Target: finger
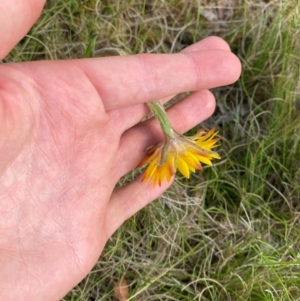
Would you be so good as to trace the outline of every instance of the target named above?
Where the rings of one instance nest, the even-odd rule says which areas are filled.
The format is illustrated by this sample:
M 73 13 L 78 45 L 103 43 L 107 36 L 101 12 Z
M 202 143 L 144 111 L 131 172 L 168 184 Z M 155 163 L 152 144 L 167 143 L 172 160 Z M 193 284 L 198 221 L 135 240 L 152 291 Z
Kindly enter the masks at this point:
M 123 176 L 138 165 L 145 155 L 145 149 L 150 145 L 158 144 L 163 138 L 163 134 L 157 120 L 153 118 L 137 125 L 124 133 L 120 141 L 120 146 L 118 156 L 116 159 L 118 165 L 119 177 Z M 183 133 L 201 122 L 211 116 L 215 109 L 215 100 L 213 94 L 207 90 L 201 90 L 192 94 L 185 99 L 172 106 L 168 111 L 168 115 L 171 123 L 177 131 Z
M 147 106 L 138 104 L 139 105 L 135 105 L 119 109 L 109 111 L 108 113 L 111 119 L 115 120 L 116 124 L 116 128 L 118 128 L 120 133 L 122 133 L 136 124 L 149 114 L 149 110 Z M 223 39 L 214 36 L 210 36 L 182 50 L 181 52 L 189 52 L 205 50 L 213 49 L 217 49 L 227 51 L 231 51 L 229 46 Z M 161 99 L 162 103 L 165 103 L 170 100 L 174 96 Z
M 110 110 L 128 106 L 152 100 L 161 99 L 176 94 L 187 91 L 193 91 L 231 84 L 237 80 L 241 71 L 241 67 L 240 62 L 236 56 L 227 50 L 206 50 L 175 54 L 144 54 L 122 57 L 111 57 L 80 60 L 65 63 L 76 64 L 84 71 L 97 90 L 103 101 L 106 110 Z
M 43 7 L 45 3 L 45 0 L 14 0 L 12 5 L 12 0 L 0 0 L 0 10 L 1 14 L 0 23 L 0 38 L 1 36 L 0 45 L 0 59 L 4 58 L 8 53 L 24 36 L 29 30 L 39 16 Z
M 127 185 L 115 190 L 111 198 L 107 211 L 107 220 L 106 222 L 108 235 L 111 236 L 123 223 L 125 221 L 136 213 L 152 201 L 161 195 L 172 183 L 163 182 L 161 187 L 157 186 L 153 188 L 151 183 L 147 183 L 141 182 L 140 177 L 135 180 Z

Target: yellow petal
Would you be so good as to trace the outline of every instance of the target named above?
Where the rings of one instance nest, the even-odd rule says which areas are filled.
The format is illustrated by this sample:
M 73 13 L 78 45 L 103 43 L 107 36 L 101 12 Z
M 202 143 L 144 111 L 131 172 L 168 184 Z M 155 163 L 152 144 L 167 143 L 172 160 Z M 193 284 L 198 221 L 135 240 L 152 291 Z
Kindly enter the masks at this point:
M 155 186 L 159 181 L 159 176 L 156 168 L 156 172 L 153 173 L 152 178 L 152 186 L 155 187 Z
M 207 150 L 211 150 L 213 148 L 218 146 L 219 145 L 215 145 L 217 141 L 213 141 L 213 140 L 211 141 L 199 141 L 195 142 L 197 145 L 203 149 Z
M 197 157 L 197 154 L 193 153 L 194 152 L 189 152 L 189 156 L 195 163 L 195 168 L 201 171 L 203 170 L 202 166 Z
M 214 152 L 214 153 L 209 154 L 210 159 L 211 158 L 220 159 L 222 158 L 218 155 L 220 154 L 218 154 Z
M 165 177 L 167 180 L 170 176 L 169 175 L 169 171 L 167 163 L 165 164 L 164 165 L 160 167 L 160 172 L 159 170 L 161 177 L 162 181 Z
M 207 157 L 200 155 L 197 156 L 197 157 L 199 161 L 204 163 L 210 166 L 212 166 L 212 164 L 211 160 Z
M 190 171 L 195 172 L 195 168 L 196 168 L 198 164 L 198 161 L 195 157 L 195 160 L 191 153 L 187 151 L 186 155 L 184 156 L 185 157 L 181 156 L 182 158 L 188 166 Z
M 179 155 L 177 159 L 177 166 L 182 175 L 183 175 L 187 178 L 190 178 L 190 171 L 187 163 L 182 159 L 180 155 Z

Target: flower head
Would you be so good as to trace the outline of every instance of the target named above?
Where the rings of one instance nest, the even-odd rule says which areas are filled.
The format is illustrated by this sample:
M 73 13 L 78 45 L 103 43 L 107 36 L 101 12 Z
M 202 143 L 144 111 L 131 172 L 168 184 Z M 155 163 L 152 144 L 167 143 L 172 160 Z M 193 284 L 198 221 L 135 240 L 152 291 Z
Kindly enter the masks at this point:
M 170 181 L 175 174 L 177 169 L 179 170 L 181 174 L 187 178 L 190 178 L 190 172 L 194 172 L 197 170 L 202 170 L 201 162 L 208 165 L 212 165 L 212 159 L 220 159 L 220 156 L 215 152 L 211 150 L 218 145 L 215 145 L 219 139 L 214 137 L 218 134 L 213 129 L 208 132 L 201 128 L 196 135 L 190 137 L 186 137 L 175 132 L 172 133 L 172 137 L 166 136 L 165 142 L 148 148 L 146 157 L 140 164 L 140 166 L 148 165 L 142 178 L 142 181 L 147 182 L 147 181 L 152 182 L 153 187 L 158 184 L 160 187 L 164 180 Z

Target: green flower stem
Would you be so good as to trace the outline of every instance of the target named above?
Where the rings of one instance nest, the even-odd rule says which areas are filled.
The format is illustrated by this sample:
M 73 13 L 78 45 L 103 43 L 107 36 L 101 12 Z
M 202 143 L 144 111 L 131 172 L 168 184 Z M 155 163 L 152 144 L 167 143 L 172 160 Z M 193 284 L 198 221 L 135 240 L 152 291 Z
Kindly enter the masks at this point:
M 159 100 L 155 101 L 152 101 L 147 103 L 148 106 L 154 115 L 158 120 L 165 135 L 170 138 L 174 138 L 174 132 L 171 125 L 165 110 L 162 104 Z

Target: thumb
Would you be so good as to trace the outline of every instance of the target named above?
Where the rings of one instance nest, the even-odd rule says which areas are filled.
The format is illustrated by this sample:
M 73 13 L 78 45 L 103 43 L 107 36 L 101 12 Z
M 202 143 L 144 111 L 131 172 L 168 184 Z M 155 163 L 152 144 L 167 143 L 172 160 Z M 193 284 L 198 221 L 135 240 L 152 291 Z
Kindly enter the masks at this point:
M 0 0 L 0 11 L 1 15 L 0 22 L 0 60 L 4 58 L 9 52 L 24 36 L 29 30 L 39 16 L 43 7 L 45 3 L 45 0 L 13 0 L 15 1 L 7 0 Z

